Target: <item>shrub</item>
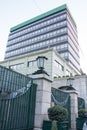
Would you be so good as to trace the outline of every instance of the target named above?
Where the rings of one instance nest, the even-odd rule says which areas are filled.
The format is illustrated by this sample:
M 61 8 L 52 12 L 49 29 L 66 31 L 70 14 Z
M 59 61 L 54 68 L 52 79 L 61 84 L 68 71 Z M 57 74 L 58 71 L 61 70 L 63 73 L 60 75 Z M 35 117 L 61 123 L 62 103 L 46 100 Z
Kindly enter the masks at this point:
M 87 117 L 87 109 L 79 109 L 78 114 L 79 117 Z
M 61 78 L 61 76 L 58 76 L 58 78 Z
M 56 76 L 54 76 L 54 79 L 58 77 Z
M 49 119 L 53 121 L 54 120 L 60 122 L 65 121 L 67 119 L 68 113 L 67 109 L 57 105 L 55 106 L 54 106 L 48 109 L 48 115 Z

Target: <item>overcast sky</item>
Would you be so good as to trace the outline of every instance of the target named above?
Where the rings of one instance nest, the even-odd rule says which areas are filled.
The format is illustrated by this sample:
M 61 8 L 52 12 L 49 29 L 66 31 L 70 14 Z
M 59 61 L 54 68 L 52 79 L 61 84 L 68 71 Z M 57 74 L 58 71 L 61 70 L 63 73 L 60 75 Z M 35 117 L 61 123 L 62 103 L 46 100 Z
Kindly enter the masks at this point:
M 63 4 L 67 4 L 68 7 L 77 25 L 78 35 L 78 40 L 80 47 L 80 61 L 81 67 L 86 74 L 87 72 L 87 38 L 87 4 L 87 0 L 0 0 L 0 61 L 3 61 L 4 59 L 4 55 L 6 47 L 8 37 L 10 28 L 20 23 L 30 19 L 47 11 L 57 7 Z

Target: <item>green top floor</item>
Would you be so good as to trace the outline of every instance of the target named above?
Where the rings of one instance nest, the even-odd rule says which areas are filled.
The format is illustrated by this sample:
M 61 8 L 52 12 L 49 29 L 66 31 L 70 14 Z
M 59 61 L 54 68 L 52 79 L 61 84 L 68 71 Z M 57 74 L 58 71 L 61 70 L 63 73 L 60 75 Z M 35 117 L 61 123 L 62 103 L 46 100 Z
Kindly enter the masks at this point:
M 33 18 L 22 23 L 17 25 L 17 26 L 12 27 L 10 30 L 11 32 L 23 27 L 27 25 L 37 21 L 41 19 L 49 16 L 56 13 L 57 12 L 61 11 L 65 9 L 67 9 L 67 5 L 65 4 L 61 6 L 60 6 L 49 11 L 40 15 Z
M 70 14 L 71 18 L 75 25 L 76 27 L 76 24 L 68 8 L 66 4 L 63 5 L 58 7 L 51 10 L 47 12 L 37 16 L 24 22 L 19 24 L 15 26 L 10 29 L 10 32 L 12 32 L 25 26 L 32 23 L 44 18 L 56 13 L 61 11 L 67 9 Z

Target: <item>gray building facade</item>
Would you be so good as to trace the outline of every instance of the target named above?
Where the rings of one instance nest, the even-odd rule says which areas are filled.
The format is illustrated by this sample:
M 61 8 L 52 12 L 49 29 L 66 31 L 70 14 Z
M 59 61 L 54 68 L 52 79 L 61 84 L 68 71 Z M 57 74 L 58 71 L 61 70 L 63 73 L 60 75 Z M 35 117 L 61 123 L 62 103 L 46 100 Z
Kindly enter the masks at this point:
M 23 55 L 28 53 L 33 52 L 40 50 L 42 50 L 48 48 L 54 48 L 73 68 L 79 72 L 80 72 L 80 63 L 79 52 L 79 48 L 77 32 L 77 28 L 75 23 L 68 9 L 66 4 L 59 7 L 49 11 L 36 17 L 29 20 L 16 26 L 11 28 L 10 31 L 10 35 L 9 33 L 8 40 L 5 55 L 5 59 L 7 59 L 18 56 Z

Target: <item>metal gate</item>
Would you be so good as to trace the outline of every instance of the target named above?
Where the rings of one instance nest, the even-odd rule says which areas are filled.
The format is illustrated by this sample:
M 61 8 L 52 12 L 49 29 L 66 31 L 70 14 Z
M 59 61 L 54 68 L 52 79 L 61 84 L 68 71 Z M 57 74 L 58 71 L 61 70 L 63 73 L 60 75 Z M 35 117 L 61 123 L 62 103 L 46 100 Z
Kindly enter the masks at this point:
M 0 130 L 33 130 L 34 124 L 34 118 L 35 108 L 36 90 L 36 84 L 33 84 L 33 80 L 30 78 L 18 73 L 1 66 L 0 67 Z
M 51 96 L 51 102 L 54 102 L 55 105 L 59 105 L 66 108 L 68 111 L 68 116 L 67 120 L 69 121 L 69 128 L 71 125 L 71 117 L 70 104 L 70 97 L 69 93 L 62 91 L 58 89 L 52 88 L 51 91 L 52 95 Z
M 82 98 L 78 97 L 78 111 L 80 109 L 84 109 L 85 107 L 85 100 Z

